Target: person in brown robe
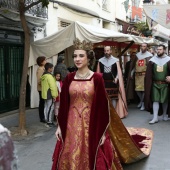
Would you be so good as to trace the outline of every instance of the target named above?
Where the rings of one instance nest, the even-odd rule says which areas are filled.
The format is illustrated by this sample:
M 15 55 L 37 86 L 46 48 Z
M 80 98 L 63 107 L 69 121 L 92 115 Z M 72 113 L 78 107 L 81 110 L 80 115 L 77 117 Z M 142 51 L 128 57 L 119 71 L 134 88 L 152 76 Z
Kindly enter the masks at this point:
M 137 107 L 140 108 L 141 112 L 143 110 L 145 110 L 144 103 L 144 95 L 145 91 L 144 86 L 144 82 L 147 66 L 148 63 L 150 58 L 152 57 L 152 54 L 151 53 L 147 51 L 148 47 L 148 44 L 144 43 L 142 43 L 141 46 L 141 51 L 136 54 L 137 58 L 137 59 L 134 71 L 135 71 L 135 90 L 140 100 L 140 101 Z
M 129 104 L 130 102 L 130 101 L 134 100 L 135 96 L 135 75 L 131 74 L 133 69 L 135 68 L 135 63 L 137 59 L 136 56 L 136 52 L 132 52 L 130 56 L 130 61 L 127 62 L 125 68 L 125 73 L 124 75 L 126 76 L 124 76 L 126 84 L 126 88 L 125 90 L 126 94 L 126 98 Z
M 105 46 L 104 48 L 104 52 L 105 56 L 100 59 L 99 60 L 96 72 L 101 73 L 102 73 L 105 85 L 105 88 L 110 99 L 111 99 L 112 103 L 121 119 L 127 116 L 128 114 L 126 98 L 124 87 L 124 85 L 122 73 L 119 62 L 119 59 L 113 56 L 112 55 L 112 51 L 110 46 Z
M 165 49 L 167 48 L 163 45 L 159 45 L 157 49 L 157 55 L 155 56 L 151 59 L 149 61 L 146 73 L 145 82 L 145 107 L 147 111 L 152 112 L 153 112 L 153 118 L 149 123 L 149 124 L 153 124 L 158 122 L 158 114 L 163 114 L 163 120 L 166 121 L 168 120 L 167 116 L 167 112 L 169 114 L 170 112 L 168 108 L 169 106 L 169 89 L 168 78 L 170 74 L 170 57 L 165 54 Z

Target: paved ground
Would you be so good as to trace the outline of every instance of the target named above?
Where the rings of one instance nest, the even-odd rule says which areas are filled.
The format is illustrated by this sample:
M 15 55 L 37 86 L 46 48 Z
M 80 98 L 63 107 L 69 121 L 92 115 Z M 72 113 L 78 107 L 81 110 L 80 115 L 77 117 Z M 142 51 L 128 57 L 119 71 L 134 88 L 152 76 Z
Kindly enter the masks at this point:
M 14 133 L 13 136 L 14 142 L 18 152 L 19 164 L 20 170 L 51 170 L 51 159 L 56 140 L 54 135 L 55 131 L 55 128 L 46 128 L 43 123 L 39 123 L 38 117 L 38 113 L 37 109 L 28 109 L 27 112 L 27 127 L 30 134 L 26 137 L 19 137 Z M 133 106 L 129 106 L 129 113 L 128 117 L 122 120 L 126 126 L 131 127 L 142 127 L 150 129 L 154 131 L 154 139 L 151 154 L 148 158 L 133 164 L 128 165 L 124 165 L 124 170 L 170 170 L 170 160 L 169 162 L 170 152 L 170 121 L 165 122 L 161 121 L 158 123 L 153 125 L 149 125 L 148 122 L 151 118 L 148 112 L 138 110 L 135 105 L 131 105 Z M 18 124 L 18 114 L 12 114 L 10 115 L 6 114 L 3 118 L 1 113 L 0 117 L 0 121 L 3 125 L 7 127 L 13 132 L 16 132 L 16 128 Z
M 129 114 L 127 118 L 125 119 L 123 119 L 125 126 L 132 127 L 142 127 L 150 129 L 154 131 L 154 137 L 152 149 L 151 153 L 149 157 L 136 163 L 124 166 L 124 170 L 170 170 L 170 163 L 169 159 L 170 155 L 170 132 L 169 134 L 170 128 L 170 121 L 166 121 L 166 122 L 161 120 L 161 116 L 159 119 L 160 119 L 159 123 L 152 125 L 147 124 L 152 117 L 148 112 L 144 111 L 139 111 L 134 105 L 129 107 Z
M 56 141 L 56 139 L 54 135 L 56 129 L 55 127 L 51 128 L 47 128 L 44 124 L 39 122 L 38 114 L 38 110 L 36 109 L 30 109 L 26 111 L 27 129 L 29 133 L 27 137 L 21 137 L 17 135 L 16 131 L 18 124 L 18 114 L 12 114 L 8 116 L 6 114 L 3 118 L 1 114 L 0 123 L 2 124 L 6 127 L 7 127 L 11 130 L 15 145 L 17 150 L 19 162 L 19 166 L 20 170 L 50 170 L 51 168 L 52 160 L 52 156 Z

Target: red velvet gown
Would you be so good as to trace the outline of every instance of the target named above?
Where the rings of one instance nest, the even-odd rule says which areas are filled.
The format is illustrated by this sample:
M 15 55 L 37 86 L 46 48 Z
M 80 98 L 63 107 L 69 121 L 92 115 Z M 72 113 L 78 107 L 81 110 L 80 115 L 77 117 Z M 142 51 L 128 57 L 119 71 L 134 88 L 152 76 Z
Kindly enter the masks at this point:
M 59 161 L 59 165 L 58 169 L 61 170 L 79 170 L 83 169 L 84 170 L 88 170 L 90 169 L 89 164 L 89 141 L 88 143 L 89 137 L 89 130 L 90 116 L 91 108 L 93 100 L 94 92 L 94 87 L 93 78 L 89 80 L 73 80 L 69 87 L 70 101 L 70 105 L 68 117 L 66 136 L 65 141 L 61 155 Z M 110 144 L 110 146 L 104 146 L 110 148 L 110 150 L 108 150 L 110 156 L 114 155 L 113 154 L 113 151 L 111 145 L 111 143 L 107 142 L 103 145 L 107 145 Z M 112 162 L 111 160 L 110 165 L 111 167 Z M 109 167 L 105 167 L 106 170 Z
M 146 156 L 133 141 L 125 127 L 123 125 L 119 117 L 113 108 L 109 110 L 109 103 L 107 99 L 103 81 L 101 74 L 95 73 L 89 80 L 74 80 L 75 73 L 71 73 L 66 79 L 66 81 L 64 82 L 61 94 L 61 102 L 59 114 L 58 119 L 62 134 L 62 139 L 57 142 L 55 150 L 53 156 L 53 163 L 52 170 L 77 170 L 81 169 L 86 170 L 106 170 L 110 169 L 115 170 L 121 170 L 123 169 L 119 161 L 124 159 L 123 162 L 128 163 L 136 161 Z M 100 145 L 101 139 L 104 134 L 106 135 L 106 139 L 103 145 Z M 120 143 L 122 138 L 125 142 L 126 144 Z M 121 135 L 120 131 L 122 131 L 123 137 Z M 112 120 L 115 123 L 111 123 Z

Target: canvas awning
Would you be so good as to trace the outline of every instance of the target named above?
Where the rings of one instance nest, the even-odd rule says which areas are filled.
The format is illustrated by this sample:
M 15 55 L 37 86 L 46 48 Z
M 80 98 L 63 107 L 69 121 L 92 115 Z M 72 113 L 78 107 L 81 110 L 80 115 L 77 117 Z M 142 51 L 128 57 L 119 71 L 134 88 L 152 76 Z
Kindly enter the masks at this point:
M 53 59 L 57 57 L 51 57 L 53 56 L 66 49 L 67 49 L 69 55 L 67 59 L 69 58 L 70 59 L 72 55 L 71 55 L 73 51 L 70 50 L 70 53 L 68 47 L 70 47 L 73 45 L 73 41 L 77 38 L 81 40 L 85 40 L 90 41 L 94 43 L 97 43 L 105 41 L 110 42 L 117 41 L 115 42 L 127 43 L 127 45 L 133 41 L 137 44 L 142 44 L 140 43 L 147 42 L 145 43 L 156 45 L 160 43 L 160 41 L 150 38 L 139 37 L 127 34 L 125 34 L 93 26 L 85 24 L 78 22 L 74 22 L 69 26 L 58 32 L 50 36 L 34 42 L 31 45 L 30 49 L 30 53 L 29 66 L 30 66 L 29 73 L 29 80 L 31 87 L 31 103 L 30 101 L 31 108 L 37 107 L 38 105 L 38 95 L 36 85 L 37 87 L 36 75 L 37 65 L 35 65 L 37 56 L 45 56 L 53 60 Z M 54 65 L 57 62 L 53 62 Z
M 60 31 L 50 36 L 34 42 L 31 44 L 29 66 L 35 65 L 35 61 L 38 56 L 42 56 L 43 55 L 49 58 L 57 54 L 67 48 L 73 45 L 73 41 L 77 38 L 81 40 L 91 41 L 92 43 L 96 43 L 101 42 L 106 40 L 120 42 L 129 42 L 133 41 L 138 44 L 145 42 L 149 44 L 156 45 L 160 43 L 161 42 L 152 38 L 147 38 L 126 34 L 120 33 L 115 31 L 97 27 L 95 26 L 85 24 L 77 21 Z
M 34 42 L 31 45 L 29 66 L 33 65 L 35 63 L 33 58 L 37 58 L 39 56 L 43 55 L 47 57 L 48 58 L 57 54 L 67 48 L 73 45 L 73 41 L 77 38 L 81 40 L 85 40 L 90 41 L 94 43 L 101 42 L 112 37 L 113 37 L 113 40 L 121 42 L 123 41 L 127 41 L 129 39 L 129 35 L 124 34 L 109 30 L 96 27 L 78 22 L 75 22 L 70 25 L 62 30 L 50 36 Z

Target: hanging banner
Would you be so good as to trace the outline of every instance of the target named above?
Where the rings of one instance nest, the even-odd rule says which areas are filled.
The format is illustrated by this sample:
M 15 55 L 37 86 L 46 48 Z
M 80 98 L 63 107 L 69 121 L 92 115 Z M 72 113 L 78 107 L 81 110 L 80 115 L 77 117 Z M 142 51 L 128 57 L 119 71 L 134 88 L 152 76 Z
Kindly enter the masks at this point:
M 129 0 L 125 0 L 124 2 L 124 6 L 126 13 L 127 13 L 129 6 Z
M 132 6 L 132 19 L 137 19 L 141 20 L 142 18 L 142 8 L 139 8 L 135 6 Z
M 151 27 L 152 25 L 152 24 L 156 22 L 157 23 L 161 25 L 166 28 L 170 29 L 170 4 L 165 4 L 161 5 L 145 5 L 143 6 L 144 10 L 144 12 L 149 19 L 150 17 L 150 24 L 148 23 Z

